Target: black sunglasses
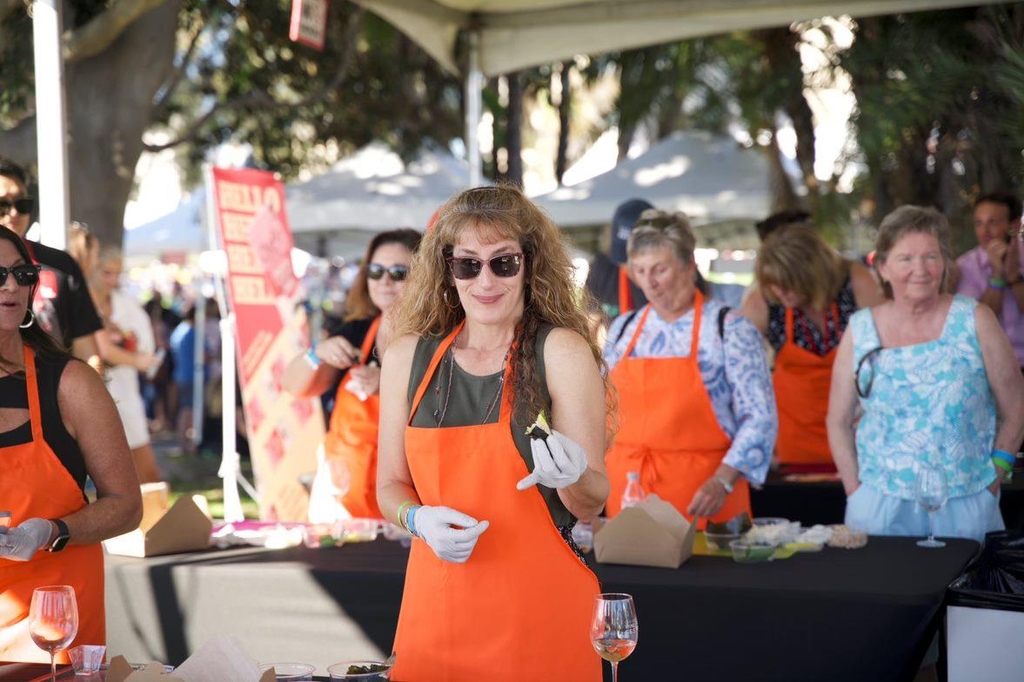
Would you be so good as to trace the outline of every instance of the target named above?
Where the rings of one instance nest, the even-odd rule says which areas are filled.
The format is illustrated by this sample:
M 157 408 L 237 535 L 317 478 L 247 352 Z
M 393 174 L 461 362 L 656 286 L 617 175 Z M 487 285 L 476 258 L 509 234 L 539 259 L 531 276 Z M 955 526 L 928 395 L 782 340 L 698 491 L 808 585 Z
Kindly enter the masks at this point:
M 5 285 L 9 274 L 14 276 L 16 283 L 21 286 L 27 286 L 36 284 L 39 280 L 40 265 L 36 264 L 21 264 L 9 268 L 0 266 L 0 286 Z
M 370 263 L 367 267 L 367 277 L 372 280 L 381 280 L 386 272 L 393 281 L 398 282 L 404 281 L 407 277 L 409 272 L 409 267 L 405 265 L 397 264 L 386 267 L 377 263 Z
M 12 209 L 16 210 L 19 214 L 26 215 L 30 214 L 34 207 L 34 200 L 31 198 L 24 198 L 11 201 L 9 200 L 0 200 L 0 216 L 5 216 L 10 215 Z
M 884 349 L 880 346 L 872 349 L 865 354 L 858 363 L 855 374 L 855 378 L 856 390 L 861 399 L 867 399 L 870 395 L 874 377 L 874 358 Z M 869 359 L 868 368 L 870 372 L 867 376 L 867 381 L 865 386 L 861 380 L 861 374 L 865 364 Z
M 523 253 L 499 255 L 486 261 L 494 275 L 503 278 L 513 277 L 519 273 L 522 262 Z M 485 261 L 476 258 L 466 257 L 449 257 L 447 261 L 455 278 L 463 280 L 476 278 L 480 273 Z

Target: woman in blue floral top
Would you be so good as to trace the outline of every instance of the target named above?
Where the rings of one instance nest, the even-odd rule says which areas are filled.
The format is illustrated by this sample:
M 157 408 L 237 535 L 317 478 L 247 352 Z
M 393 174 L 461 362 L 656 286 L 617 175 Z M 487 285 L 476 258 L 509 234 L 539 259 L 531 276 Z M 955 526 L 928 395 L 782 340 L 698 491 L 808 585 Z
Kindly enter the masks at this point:
M 929 532 L 927 512 L 915 502 L 915 477 L 922 463 L 942 466 L 949 485 L 949 502 L 934 515 L 935 534 L 983 540 L 985 533 L 1004 528 L 998 505 L 1000 477 L 1013 457 L 1007 452 L 1024 438 L 1024 384 L 1011 346 L 992 311 L 971 299 L 944 293 L 951 264 L 948 220 L 935 209 L 904 206 L 887 215 L 879 229 L 875 262 L 888 302 L 855 313 L 840 345 L 833 374 L 827 423 L 829 443 L 847 495 L 846 523 L 879 535 L 919 535 Z M 856 420 L 858 406 L 864 414 Z

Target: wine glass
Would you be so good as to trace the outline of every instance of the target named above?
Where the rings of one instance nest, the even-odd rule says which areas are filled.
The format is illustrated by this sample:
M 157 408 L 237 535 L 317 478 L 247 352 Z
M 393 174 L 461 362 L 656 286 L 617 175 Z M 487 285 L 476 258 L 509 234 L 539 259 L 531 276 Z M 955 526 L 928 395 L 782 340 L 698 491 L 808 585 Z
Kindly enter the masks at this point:
M 32 639 L 37 646 L 50 654 L 51 664 L 51 680 L 56 682 L 55 653 L 64 649 L 74 640 L 78 630 L 79 622 L 75 591 L 71 585 L 37 587 L 32 594 L 29 617 L 29 630 Z
M 934 513 L 940 509 L 948 499 L 948 485 L 945 470 L 940 466 L 924 463 L 919 466 L 916 478 L 915 493 L 917 502 L 928 512 L 929 530 L 929 538 L 916 542 L 918 546 L 930 548 L 939 548 L 944 547 L 945 543 L 934 538 Z
M 638 636 L 638 624 L 633 599 L 629 594 L 619 593 L 604 593 L 596 596 L 590 635 L 593 646 L 601 657 L 610 662 L 612 670 L 612 682 L 617 682 L 617 666 L 619 662 L 629 656 L 636 647 Z

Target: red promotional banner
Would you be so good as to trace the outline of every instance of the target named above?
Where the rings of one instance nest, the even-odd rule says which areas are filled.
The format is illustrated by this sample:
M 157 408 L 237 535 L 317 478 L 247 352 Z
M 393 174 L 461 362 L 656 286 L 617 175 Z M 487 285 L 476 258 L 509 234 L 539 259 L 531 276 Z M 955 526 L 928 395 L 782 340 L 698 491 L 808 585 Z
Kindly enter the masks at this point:
M 227 262 L 226 280 L 231 309 L 234 313 L 241 392 L 255 480 L 260 497 L 260 517 L 267 520 L 305 521 L 309 497 L 299 478 L 316 470 L 315 451 L 323 437 L 324 425 L 319 400 L 296 398 L 282 390 L 281 379 L 288 362 L 309 347 L 309 329 L 298 299 L 303 292 L 290 264 L 293 241 L 284 206 L 284 186 L 270 173 L 251 169 L 233 170 L 214 168 L 212 174 L 217 223 Z

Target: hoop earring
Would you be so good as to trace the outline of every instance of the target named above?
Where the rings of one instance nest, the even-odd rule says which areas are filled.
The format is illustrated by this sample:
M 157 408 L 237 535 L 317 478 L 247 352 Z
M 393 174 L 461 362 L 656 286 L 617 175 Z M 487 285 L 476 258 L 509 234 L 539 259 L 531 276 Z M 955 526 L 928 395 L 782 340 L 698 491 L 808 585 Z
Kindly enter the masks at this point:
M 26 316 L 28 317 L 28 321 L 21 324 L 19 326 L 20 329 L 27 329 L 33 326 L 35 319 L 34 311 L 29 307 L 26 312 Z
M 458 310 L 459 306 L 458 300 L 454 305 L 449 301 L 449 289 L 444 289 L 442 295 L 443 300 L 445 304 L 449 309 L 454 310 Z

